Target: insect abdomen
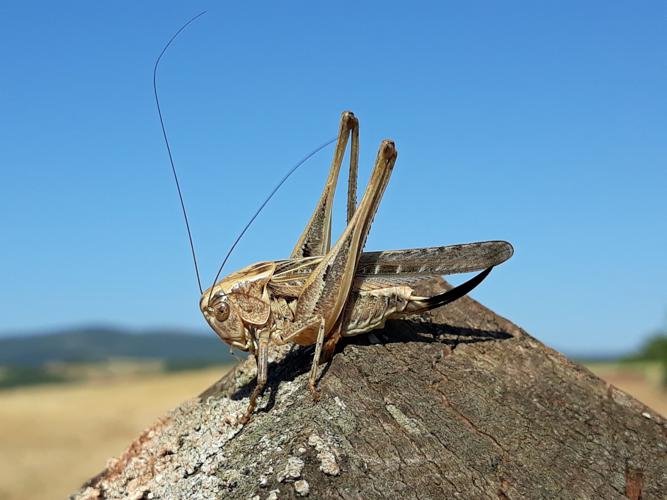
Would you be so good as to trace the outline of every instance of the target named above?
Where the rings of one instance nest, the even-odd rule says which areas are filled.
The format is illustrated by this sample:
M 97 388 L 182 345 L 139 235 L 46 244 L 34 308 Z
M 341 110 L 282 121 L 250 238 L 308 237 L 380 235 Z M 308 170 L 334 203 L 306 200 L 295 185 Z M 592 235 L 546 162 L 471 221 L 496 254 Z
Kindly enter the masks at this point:
M 412 295 L 412 288 L 405 286 L 397 286 L 368 291 L 355 292 L 351 294 L 346 313 L 345 324 L 342 330 L 342 336 L 355 336 L 384 326 L 386 320 L 403 312 L 406 308 Z

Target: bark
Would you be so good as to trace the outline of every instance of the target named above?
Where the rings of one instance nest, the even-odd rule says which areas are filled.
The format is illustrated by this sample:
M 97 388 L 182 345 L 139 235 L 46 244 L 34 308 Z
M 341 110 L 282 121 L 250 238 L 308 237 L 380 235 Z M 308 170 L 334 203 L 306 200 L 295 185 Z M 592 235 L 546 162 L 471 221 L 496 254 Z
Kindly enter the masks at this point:
M 258 412 L 246 427 L 236 424 L 254 384 L 254 362 L 244 362 L 194 400 L 186 402 L 149 428 L 116 460 L 74 494 L 75 498 L 293 498 L 306 494 L 313 498 L 625 498 L 664 498 L 667 493 L 667 424 L 661 416 L 541 343 L 515 325 L 467 297 L 448 306 L 411 320 L 389 322 L 385 329 L 343 343 L 321 377 L 322 398 L 315 404 L 306 386 L 313 348 L 282 349 L 273 353 L 269 383 Z

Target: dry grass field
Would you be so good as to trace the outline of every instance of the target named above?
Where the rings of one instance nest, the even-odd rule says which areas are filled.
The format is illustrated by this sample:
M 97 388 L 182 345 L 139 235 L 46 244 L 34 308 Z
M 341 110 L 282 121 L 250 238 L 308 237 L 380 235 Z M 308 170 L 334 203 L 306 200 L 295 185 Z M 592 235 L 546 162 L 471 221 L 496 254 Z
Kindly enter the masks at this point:
M 16 500 L 65 498 L 86 480 L 103 469 L 107 459 L 120 454 L 134 437 L 158 417 L 181 402 L 196 395 L 222 375 L 226 368 L 220 368 L 165 374 L 136 374 L 115 376 L 107 380 L 95 380 L 80 384 L 50 385 L 10 390 L 0 392 L 0 500 Z
M 166 374 L 144 373 L 121 374 L 108 379 L 96 379 L 80 384 L 41 386 L 0 392 L 0 499 L 14 500 L 63 498 L 104 467 L 107 459 L 120 454 L 139 433 L 158 417 L 181 402 L 197 394 L 222 375 L 224 367 L 204 370 Z M 667 393 L 660 385 L 660 366 L 645 363 L 640 365 L 600 364 L 589 365 L 590 369 L 603 378 L 634 396 L 662 415 L 667 415 Z
M 599 363 L 587 365 L 590 370 L 598 376 L 634 397 L 661 415 L 667 417 L 667 388 L 662 384 L 663 374 L 663 369 L 659 362 L 637 362 L 635 363 Z

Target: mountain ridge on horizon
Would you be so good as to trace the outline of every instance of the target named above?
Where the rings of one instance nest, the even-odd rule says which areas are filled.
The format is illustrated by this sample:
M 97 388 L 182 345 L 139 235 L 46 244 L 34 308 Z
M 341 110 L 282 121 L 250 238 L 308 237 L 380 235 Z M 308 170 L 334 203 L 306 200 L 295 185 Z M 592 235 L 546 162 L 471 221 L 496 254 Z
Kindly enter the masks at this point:
M 225 363 L 233 360 L 229 347 L 214 335 L 209 335 L 191 330 L 172 328 L 131 329 L 106 325 L 89 325 L 69 328 L 63 328 L 0 336 L 0 366 L 41 366 L 49 363 L 66 362 L 97 362 L 120 358 L 143 360 L 218 362 Z
M 212 333 L 205 327 L 200 329 L 172 326 L 130 327 L 103 321 L 97 322 L 92 321 L 90 322 L 76 323 L 71 325 L 0 330 L 0 340 L 11 338 L 44 336 L 57 335 L 57 334 L 75 332 L 115 333 L 126 333 L 136 335 L 140 335 L 158 333 L 173 333 L 197 336 L 207 336 Z

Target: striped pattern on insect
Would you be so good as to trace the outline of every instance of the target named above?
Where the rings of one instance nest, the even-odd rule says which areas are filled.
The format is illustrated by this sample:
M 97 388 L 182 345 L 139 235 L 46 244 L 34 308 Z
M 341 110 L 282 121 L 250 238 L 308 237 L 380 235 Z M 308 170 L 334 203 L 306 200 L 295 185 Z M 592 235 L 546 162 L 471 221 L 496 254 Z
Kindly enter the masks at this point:
M 257 362 L 257 383 L 242 421 L 247 422 L 267 381 L 269 345 L 276 344 L 316 345 L 309 380 L 309 388 L 316 399 L 318 394 L 316 387 L 317 366 L 322 356 L 328 359 L 341 337 L 358 335 L 383 326 L 386 320 L 420 313 L 447 304 L 469 292 L 485 278 L 493 267 L 510 258 L 513 252 L 512 246 L 503 240 L 439 247 L 365 253 L 363 249 L 371 224 L 391 175 L 397 156 L 393 141 L 382 141 L 370 179 L 360 203 L 356 206 L 356 178 L 358 159 L 358 121 L 350 111 L 342 115 L 333 162 L 322 194 L 307 225 L 288 259 L 253 264 L 222 279 L 202 294 L 199 306 L 207 322 L 223 341 L 254 356 Z M 351 144 L 347 226 L 335 244 L 331 245 L 331 223 L 334 194 L 349 136 Z M 444 293 L 428 297 L 415 294 L 414 287 L 426 277 L 475 271 L 482 270 L 477 276 Z

